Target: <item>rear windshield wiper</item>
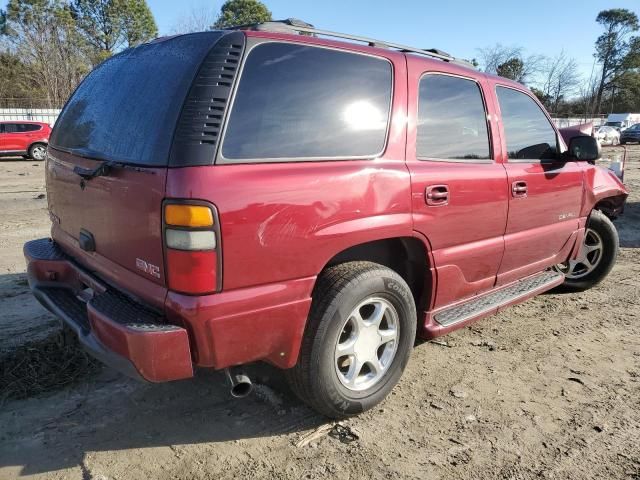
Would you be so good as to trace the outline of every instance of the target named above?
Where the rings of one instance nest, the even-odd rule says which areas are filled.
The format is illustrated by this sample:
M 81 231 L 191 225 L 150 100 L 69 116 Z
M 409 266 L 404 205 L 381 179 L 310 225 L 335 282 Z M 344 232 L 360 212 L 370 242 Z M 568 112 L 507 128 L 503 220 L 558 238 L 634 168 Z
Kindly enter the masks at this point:
M 110 170 L 118 168 L 133 170 L 139 172 L 155 174 L 155 171 L 120 162 L 105 160 L 100 163 L 97 167 L 93 169 L 76 166 L 74 167 L 73 172 L 86 180 L 101 176 L 109 176 Z
M 117 166 L 116 162 L 106 161 L 102 161 L 97 167 L 93 169 L 80 167 L 81 166 L 74 166 L 73 172 L 81 177 L 86 180 L 101 176 L 107 176 L 110 169 Z

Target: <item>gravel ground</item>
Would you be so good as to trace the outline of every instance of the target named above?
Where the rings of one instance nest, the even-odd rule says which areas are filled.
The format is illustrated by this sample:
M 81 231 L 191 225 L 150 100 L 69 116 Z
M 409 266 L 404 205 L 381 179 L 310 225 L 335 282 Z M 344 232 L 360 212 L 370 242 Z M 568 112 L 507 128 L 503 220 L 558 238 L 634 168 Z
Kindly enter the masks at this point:
M 230 400 L 221 374 L 204 371 L 191 380 L 159 385 L 140 384 L 105 369 L 93 368 L 66 386 L 20 400 L 6 398 L 6 392 L 0 392 L 0 478 L 107 479 L 362 478 L 640 479 L 640 279 L 637 268 L 640 258 L 640 147 L 632 146 L 625 181 L 632 192 L 624 216 L 617 221 L 622 247 L 617 265 L 606 281 L 585 294 L 546 294 L 436 341 L 417 345 L 401 382 L 379 408 L 338 425 L 330 424 L 294 399 L 277 371 L 261 364 L 249 369 L 258 384 L 255 393 L 243 400 Z M 36 303 L 26 287 L 21 246 L 25 240 L 48 235 L 42 163 L 0 160 L 0 357 L 54 337 L 58 328 L 56 320 Z

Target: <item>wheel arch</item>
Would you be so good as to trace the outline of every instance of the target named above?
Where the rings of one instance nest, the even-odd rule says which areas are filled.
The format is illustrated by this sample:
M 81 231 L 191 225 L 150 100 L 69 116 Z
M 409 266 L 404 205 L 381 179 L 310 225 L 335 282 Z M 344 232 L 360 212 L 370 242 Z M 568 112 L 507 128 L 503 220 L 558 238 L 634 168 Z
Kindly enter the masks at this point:
M 617 218 L 617 216 L 623 212 L 624 205 L 628 194 L 619 194 L 606 197 L 601 199 L 594 205 L 593 210 L 598 210 L 605 214 L 608 218 L 613 219 Z
M 600 167 L 592 167 L 587 170 L 585 176 L 585 195 L 580 216 L 585 218 L 590 214 L 592 210 L 599 210 L 606 214 L 609 218 L 615 218 L 622 211 L 628 192 L 621 180 L 616 177 L 614 173 L 607 169 Z
M 48 142 L 44 140 L 37 140 L 30 143 L 27 148 L 27 152 L 28 152 L 32 149 L 31 148 L 37 145 L 42 145 L 46 147 L 48 147 Z
M 417 311 L 419 312 L 425 309 L 432 297 L 432 288 L 434 284 L 430 271 L 432 266 L 428 246 L 421 238 L 407 236 L 374 240 L 350 246 L 335 254 L 323 267 L 321 272 L 334 265 L 352 261 L 370 261 L 387 267 L 399 274 L 407 283 L 412 291 Z

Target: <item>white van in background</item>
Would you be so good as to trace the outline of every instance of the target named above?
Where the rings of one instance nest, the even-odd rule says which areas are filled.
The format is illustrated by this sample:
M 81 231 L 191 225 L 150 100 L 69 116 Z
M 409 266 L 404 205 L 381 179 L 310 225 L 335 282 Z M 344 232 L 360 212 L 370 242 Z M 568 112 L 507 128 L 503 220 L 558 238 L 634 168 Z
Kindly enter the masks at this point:
M 615 114 L 610 114 L 607 119 L 605 126 L 610 126 L 615 128 L 620 131 L 622 131 L 631 126 L 637 123 L 640 123 L 640 113 L 619 113 Z

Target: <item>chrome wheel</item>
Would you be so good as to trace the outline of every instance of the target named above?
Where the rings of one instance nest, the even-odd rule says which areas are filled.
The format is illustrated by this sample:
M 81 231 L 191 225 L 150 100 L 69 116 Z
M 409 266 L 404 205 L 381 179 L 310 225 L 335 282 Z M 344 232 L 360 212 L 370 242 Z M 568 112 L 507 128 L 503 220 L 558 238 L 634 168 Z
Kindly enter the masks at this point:
M 337 375 L 342 385 L 351 390 L 358 391 L 366 390 L 380 381 L 392 363 L 396 354 L 399 338 L 399 320 L 397 311 L 391 303 L 384 299 L 377 297 L 370 297 L 359 304 L 351 313 L 344 323 L 335 350 L 335 367 Z
M 43 145 L 39 145 L 34 147 L 31 149 L 31 155 L 34 160 L 39 160 L 37 161 L 44 160 L 44 159 L 46 155 L 46 147 L 42 146 Z
M 593 271 L 599 264 L 603 256 L 603 242 L 601 237 L 595 230 L 587 229 L 585 233 L 583 248 L 578 258 L 556 266 L 556 270 L 564 274 L 567 279 L 579 279 L 584 277 Z

